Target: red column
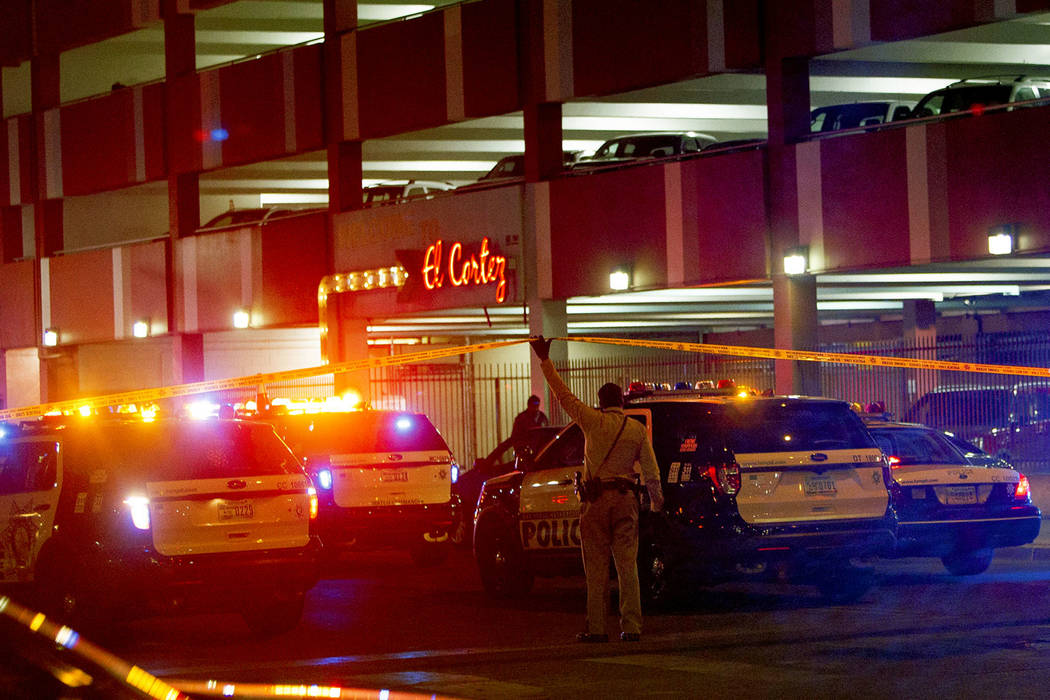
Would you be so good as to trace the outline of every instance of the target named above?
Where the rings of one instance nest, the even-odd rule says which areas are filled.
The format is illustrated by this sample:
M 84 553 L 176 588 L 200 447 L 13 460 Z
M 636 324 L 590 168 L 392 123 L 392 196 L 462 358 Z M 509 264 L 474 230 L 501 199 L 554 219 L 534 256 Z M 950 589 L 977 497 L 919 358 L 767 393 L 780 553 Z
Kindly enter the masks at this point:
M 767 217 L 770 234 L 769 272 L 773 280 L 774 308 L 774 346 L 783 349 L 813 349 L 817 346 L 819 323 L 817 314 L 815 278 L 809 274 L 790 276 L 784 275 L 783 262 L 785 254 L 800 243 L 798 178 L 795 145 L 809 130 L 809 82 L 807 58 L 781 56 L 779 33 L 789 31 L 782 25 L 769 25 L 765 34 L 768 126 L 767 171 Z M 820 395 L 819 363 L 778 360 L 775 365 L 776 392 Z
M 179 14 L 177 0 L 164 0 L 163 11 L 165 42 L 165 76 L 167 85 L 166 110 L 169 120 L 166 129 L 166 147 L 169 155 L 182 146 L 178 135 L 191 132 L 197 125 L 174 122 L 177 118 L 188 119 L 192 118 L 194 110 L 177 109 L 175 103 L 178 97 L 173 89 L 174 82 L 195 74 L 195 31 L 193 14 Z M 172 171 L 172 159 L 168 157 L 169 232 L 173 239 L 192 234 L 200 225 L 199 176 L 198 172 L 180 173 Z M 199 125 L 199 111 L 196 119 Z
M 562 130 L 562 105 L 558 103 L 525 104 L 524 113 L 525 172 L 526 182 L 535 182 L 553 178 L 561 172 L 563 163 Z
M 357 110 L 357 95 L 352 90 L 347 92 L 347 71 L 357 71 L 356 57 L 344 52 L 347 33 L 357 30 L 357 4 L 355 0 L 324 0 L 324 94 L 325 138 L 327 146 L 329 191 L 329 209 L 331 214 L 362 208 L 362 149 L 360 140 L 346 140 L 344 116 L 347 109 Z
M 45 111 L 58 107 L 60 102 L 59 61 L 58 54 L 36 55 L 30 62 L 33 120 L 36 130 L 32 169 L 35 173 L 36 187 L 36 205 L 34 209 L 36 256 L 40 258 L 50 256 L 64 247 L 63 232 L 62 199 L 48 199 L 47 143 L 45 139 L 44 118 Z M 52 182 L 52 188 L 61 187 L 61 182 Z

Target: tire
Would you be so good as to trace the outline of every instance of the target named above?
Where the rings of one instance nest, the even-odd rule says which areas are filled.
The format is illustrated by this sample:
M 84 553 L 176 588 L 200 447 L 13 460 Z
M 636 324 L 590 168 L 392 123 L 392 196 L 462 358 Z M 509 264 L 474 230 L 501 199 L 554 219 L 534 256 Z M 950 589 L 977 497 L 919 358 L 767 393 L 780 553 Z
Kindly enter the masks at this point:
M 672 565 L 662 547 L 657 544 L 650 542 L 641 544 L 639 548 L 638 567 L 639 580 L 642 604 L 647 609 L 653 611 L 666 609 L 672 607 L 679 599 L 680 591 L 674 576 Z
M 449 540 L 443 542 L 433 543 L 422 541 L 413 544 L 410 548 L 409 552 L 413 561 L 417 566 L 425 568 L 433 567 L 441 564 L 447 559 L 451 545 Z
M 817 576 L 816 586 L 823 599 L 830 604 L 846 604 L 856 602 L 874 586 L 875 578 L 873 569 L 853 566 L 847 562 L 834 564 L 825 571 Z
M 475 533 L 475 556 L 483 586 L 487 594 L 496 598 L 514 598 L 523 596 L 530 592 L 534 581 L 534 574 L 527 566 L 524 555 L 514 534 L 509 528 L 482 524 L 480 531 Z
M 40 562 L 35 575 L 36 602 L 45 613 L 69 627 L 86 632 L 97 638 L 114 622 L 112 606 L 106 604 L 100 590 L 91 584 L 92 578 L 84 575 L 85 568 L 77 564 L 66 566 L 59 565 L 58 556 L 50 556 Z
M 250 630 L 259 637 L 270 637 L 289 632 L 299 624 L 303 614 L 305 599 L 305 594 L 300 592 L 278 594 L 267 600 L 263 600 L 242 611 L 241 615 Z
M 994 553 L 992 547 L 980 549 L 961 551 L 946 555 L 941 558 L 943 564 L 950 574 L 954 576 L 970 576 L 983 573 L 989 568 Z

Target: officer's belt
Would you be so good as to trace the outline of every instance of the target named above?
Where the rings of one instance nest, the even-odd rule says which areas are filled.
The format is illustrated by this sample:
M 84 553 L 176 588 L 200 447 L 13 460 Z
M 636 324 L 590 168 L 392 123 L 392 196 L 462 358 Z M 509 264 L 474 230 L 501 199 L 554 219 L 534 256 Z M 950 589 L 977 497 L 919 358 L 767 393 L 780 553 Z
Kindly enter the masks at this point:
M 600 479 L 604 491 L 618 490 L 624 492 L 629 490 L 634 491 L 640 488 L 635 480 L 623 477 L 613 477 L 611 478 L 604 478 Z

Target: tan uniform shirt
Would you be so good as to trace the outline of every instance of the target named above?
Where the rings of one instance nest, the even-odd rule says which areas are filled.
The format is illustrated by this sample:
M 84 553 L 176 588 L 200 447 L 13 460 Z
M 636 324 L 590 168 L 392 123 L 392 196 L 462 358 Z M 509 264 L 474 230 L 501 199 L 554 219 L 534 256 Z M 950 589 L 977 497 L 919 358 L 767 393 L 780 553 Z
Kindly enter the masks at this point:
M 550 359 L 541 362 L 541 367 L 552 392 L 568 415 L 580 425 L 585 437 L 585 476 L 602 478 L 631 477 L 638 471 L 634 465 L 639 464 L 643 480 L 648 490 L 653 510 L 661 510 L 663 503 L 663 498 L 656 458 L 645 426 L 638 421 L 625 418 L 622 407 L 611 407 L 599 410 L 589 406 L 576 397 L 556 372 Z

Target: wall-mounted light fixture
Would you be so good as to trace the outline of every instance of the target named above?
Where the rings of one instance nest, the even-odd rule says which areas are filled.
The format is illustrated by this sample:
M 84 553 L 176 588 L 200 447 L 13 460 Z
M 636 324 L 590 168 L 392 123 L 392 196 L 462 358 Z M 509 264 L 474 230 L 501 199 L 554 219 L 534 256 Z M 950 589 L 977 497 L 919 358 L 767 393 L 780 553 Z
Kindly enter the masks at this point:
M 806 273 L 808 269 L 808 246 L 796 246 L 785 251 L 783 264 L 785 274 L 790 275 L 800 275 Z
M 44 346 L 51 347 L 57 346 L 59 337 L 58 330 L 53 328 L 44 329 L 42 340 Z
M 248 328 L 250 326 L 251 318 L 250 311 L 243 309 L 239 309 L 233 313 L 233 324 L 235 328 L 242 329 Z
M 132 330 L 133 337 L 138 338 L 147 338 L 150 334 L 150 324 L 148 319 L 141 319 L 134 322 Z
M 624 264 L 616 267 L 610 274 L 609 281 L 610 289 L 616 291 L 621 291 L 629 289 L 631 285 L 631 275 L 630 268 Z
M 1017 224 L 1007 224 L 990 229 L 988 235 L 988 250 L 991 255 L 1008 255 L 1013 253 L 1015 243 Z

